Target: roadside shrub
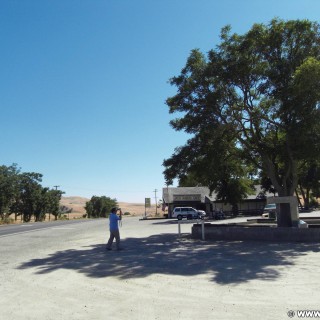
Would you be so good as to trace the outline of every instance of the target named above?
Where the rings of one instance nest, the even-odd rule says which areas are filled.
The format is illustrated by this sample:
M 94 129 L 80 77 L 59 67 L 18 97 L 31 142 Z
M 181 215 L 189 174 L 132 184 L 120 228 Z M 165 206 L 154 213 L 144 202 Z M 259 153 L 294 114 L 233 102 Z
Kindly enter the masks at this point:
M 0 220 L 0 224 L 10 224 L 14 223 L 14 219 L 13 219 L 9 217 L 5 217 L 5 218 Z
M 69 220 L 68 216 L 66 215 L 61 215 L 59 218 L 59 220 Z

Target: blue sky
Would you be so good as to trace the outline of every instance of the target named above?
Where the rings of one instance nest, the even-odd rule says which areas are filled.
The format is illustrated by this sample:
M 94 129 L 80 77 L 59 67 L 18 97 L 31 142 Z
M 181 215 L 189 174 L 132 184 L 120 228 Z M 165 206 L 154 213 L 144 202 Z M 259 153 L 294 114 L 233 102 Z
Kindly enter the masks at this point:
M 230 23 L 234 32 L 244 33 L 256 22 L 268 23 L 272 18 L 320 20 L 320 0 L 225 0 L 221 1 L 209 0 L 25 0 L 0 0 L 0 35 L 1 39 L 0 84 L 1 129 L 0 134 L 0 165 L 10 165 L 16 162 L 23 172 L 38 172 L 43 174 L 43 186 L 50 187 L 57 185 L 65 192 L 65 196 L 80 196 L 105 195 L 125 202 L 144 202 L 144 197 L 150 197 L 154 201 L 154 189 L 158 190 L 157 197 L 161 196 L 164 183 L 162 161 L 172 155 L 175 147 L 183 145 L 188 137 L 183 133 L 174 131 L 168 124 L 173 115 L 169 115 L 165 100 L 176 92 L 168 83 L 169 78 L 178 74 L 183 67 L 190 52 L 195 47 L 207 52 L 219 43 L 219 34 L 222 27 Z

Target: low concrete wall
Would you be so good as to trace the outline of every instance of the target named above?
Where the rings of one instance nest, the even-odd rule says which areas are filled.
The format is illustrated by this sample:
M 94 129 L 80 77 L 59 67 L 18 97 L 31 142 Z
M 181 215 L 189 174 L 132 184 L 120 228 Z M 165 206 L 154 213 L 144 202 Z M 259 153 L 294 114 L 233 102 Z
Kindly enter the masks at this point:
M 205 240 L 246 240 L 269 241 L 279 242 L 283 241 L 302 242 L 320 242 L 320 228 L 286 228 L 263 226 L 250 226 L 228 225 L 205 224 L 204 231 L 205 229 Z M 192 228 L 192 237 L 196 239 L 202 239 L 202 231 L 201 224 L 194 224 Z

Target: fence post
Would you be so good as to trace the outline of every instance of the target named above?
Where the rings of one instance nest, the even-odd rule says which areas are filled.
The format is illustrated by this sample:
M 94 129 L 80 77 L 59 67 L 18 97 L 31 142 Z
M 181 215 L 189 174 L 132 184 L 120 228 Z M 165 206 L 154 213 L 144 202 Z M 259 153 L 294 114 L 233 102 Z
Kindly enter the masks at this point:
M 202 227 L 202 240 L 205 240 L 205 233 L 204 224 L 204 220 L 201 221 L 202 225 L 201 229 Z

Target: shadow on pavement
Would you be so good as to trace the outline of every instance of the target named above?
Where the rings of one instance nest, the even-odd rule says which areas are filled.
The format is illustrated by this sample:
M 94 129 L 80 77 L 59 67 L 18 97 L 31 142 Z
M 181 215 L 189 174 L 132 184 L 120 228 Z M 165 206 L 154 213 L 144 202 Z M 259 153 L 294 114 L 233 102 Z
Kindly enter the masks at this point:
M 155 273 L 172 275 L 191 276 L 202 274 L 209 274 L 213 282 L 221 284 L 234 284 L 246 282 L 254 279 L 269 280 L 276 280 L 286 268 L 293 266 L 297 258 L 312 252 L 319 252 L 318 244 L 246 242 L 237 241 L 233 242 L 222 241 L 216 242 L 204 242 L 184 237 L 177 239 L 177 235 L 169 234 L 161 234 L 143 238 L 127 238 L 122 240 L 123 251 L 105 251 L 105 244 L 95 244 L 77 250 L 73 249 L 57 252 L 44 258 L 31 260 L 20 265 L 17 269 L 25 269 L 30 268 L 35 269 L 36 274 L 45 274 L 62 269 L 73 270 L 94 278 L 117 277 L 121 279 L 145 277 Z

